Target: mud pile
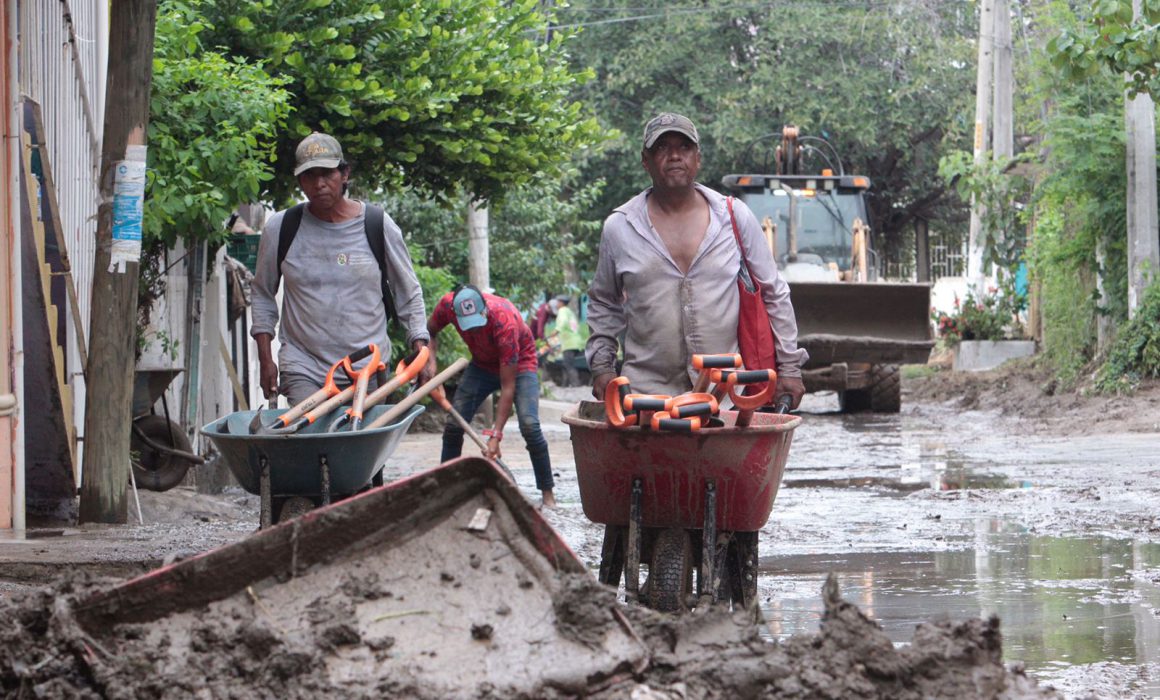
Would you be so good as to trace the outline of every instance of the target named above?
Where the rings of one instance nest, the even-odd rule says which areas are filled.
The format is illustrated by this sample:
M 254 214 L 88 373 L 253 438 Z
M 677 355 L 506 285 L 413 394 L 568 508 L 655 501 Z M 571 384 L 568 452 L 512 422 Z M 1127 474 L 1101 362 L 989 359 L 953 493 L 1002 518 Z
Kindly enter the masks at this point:
M 230 599 L 190 615 L 182 614 L 143 624 L 123 624 L 94 636 L 76 624 L 68 603 L 94 585 L 77 579 L 0 606 L 0 617 L 10 622 L 0 629 L 0 693 L 5 697 L 52 698 L 184 698 L 188 697 L 275 698 L 341 697 L 478 698 L 807 698 L 1003 698 L 1053 698 L 1059 696 L 1002 665 L 998 620 L 942 621 L 919 626 L 910 646 L 896 650 L 879 628 L 853 605 L 840 599 L 832 578 L 824 592 L 826 612 L 819 632 L 776 644 L 764 640 L 752 615 L 719 611 L 682 617 L 663 616 L 641 608 L 619 608 L 624 617 L 608 613 L 615 594 L 585 575 L 561 574 L 550 607 L 525 609 L 528 638 L 513 645 L 483 619 L 510 616 L 515 611 L 458 609 L 461 614 L 482 620 L 471 625 L 470 639 L 431 640 L 425 633 L 367 636 L 352 618 L 351 599 L 389 595 L 390 583 L 382 579 L 340 582 L 349 593 L 299 601 L 270 600 L 260 604 Z M 534 678 L 525 676 L 528 664 L 511 664 L 510 683 L 494 683 L 515 655 L 536 657 L 539 641 L 558 635 L 604 658 L 617 651 L 605 648 L 612 630 L 629 631 L 642 654 L 628 654 L 611 674 L 594 673 L 584 658 L 541 658 Z M 414 616 L 443 604 L 422 596 L 403 601 Z M 305 623 L 289 630 L 282 604 L 294 607 Z M 493 658 L 494 666 L 484 675 L 473 672 L 473 657 Z M 436 683 L 414 669 L 425 666 L 439 675 Z M 477 646 L 476 653 L 462 651 L 465 645 Z

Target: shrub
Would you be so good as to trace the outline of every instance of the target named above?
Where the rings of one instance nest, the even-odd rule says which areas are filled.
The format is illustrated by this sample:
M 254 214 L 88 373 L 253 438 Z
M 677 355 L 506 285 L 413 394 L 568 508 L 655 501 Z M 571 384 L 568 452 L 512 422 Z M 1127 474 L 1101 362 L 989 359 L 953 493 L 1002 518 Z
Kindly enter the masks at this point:
M 1026 297 L 1015 290 L 1013 280 L 1007 280 L 1001 285 L 1003 289 L 991 288 L 978 300 L 969 292 L 961 302 L 956 294 L 953 312 L 949 314 L 932 310 L 932 319 L 935 323 L 938 334 L 948 342 L 953 344 L 961 340 L 995 340 L 1021 338 L 1023 334 L 1019 314 L 1026 306 Z
M 1142 379 L 1160 377 L 1160 282 L 1153 282 L 1145 292 L 1143 300 L 1134 317 L 1118 334 L 1104 363 L 1097 372 L 1096 388 L 1103 393 L 1127 393 L 1133 391 Z

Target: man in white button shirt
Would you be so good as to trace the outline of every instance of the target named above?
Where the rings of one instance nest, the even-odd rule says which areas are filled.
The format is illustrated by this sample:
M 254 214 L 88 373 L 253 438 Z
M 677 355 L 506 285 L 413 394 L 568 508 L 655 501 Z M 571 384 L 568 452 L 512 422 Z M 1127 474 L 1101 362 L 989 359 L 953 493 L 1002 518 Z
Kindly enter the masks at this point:
M 624 332 L 624 363 L 621 373 L 629 378 L 634 392 L 675 395 L 690 391 L 697 375 L 690 362 L 693 354 L 736 353 L 739 300 L 736 282 L 742 260 L 733 232 L 725 196 L 695 182 L 701 163 L 698 130 L 687 117 L 663 112 L 645 126 L 641 159 L 653 185 L 614 211 L 604 223 L 596 272 L 589 290 L 588 321 L 591 333 L 585 349 L 596 397 L 603 400 L 605 387 L 617 374 L 618 337 Z M 808 357 L 805 350 L 797 347 L 797 327 L 786 281 L 780 276 L 756 217 L 743 202 L 734 199 L 733 208 L 746 256 L 762 294 L 776 341 L 777 396 L 790 395 L 795 409 L 804 393 L 800 370 Z

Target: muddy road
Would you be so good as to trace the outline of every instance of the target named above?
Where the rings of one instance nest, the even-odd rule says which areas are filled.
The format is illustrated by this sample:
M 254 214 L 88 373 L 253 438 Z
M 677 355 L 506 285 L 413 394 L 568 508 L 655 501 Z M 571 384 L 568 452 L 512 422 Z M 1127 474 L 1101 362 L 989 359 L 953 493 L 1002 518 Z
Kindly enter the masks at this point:
M 794 634 L 816 632 L 826 606 L 820 592 L 828 573 L 836 574 L 841 596 L 859 606 L 896 644 L 910 641 L 918 623 L 935 619 L 1000 618 L 1004 662 L 1023 665 L 1032 677 L 1072 698 L 1160 698 L 1160 400 L 1160 390 L 1111 401 L 1055 395 L 1037 378 L 997 375 L 907 382 L 902 414 L 841 416 L 834 396 L 808 396 L 772 517 L 761 533 L 759 593 L 768 637 L 786 641 Z M 0 593 L 41 585 L 64 565 L 82 566 L 101 574 L 128 575 L 158 562 L 245 537 L 257 523 L 257 498 L 238 492 L 208 499 L 180 489 L 163 494 L 144 494 L 147 527 L 79 531 L 64 529 L 50 538 L 0 542 Z M 594 570 L 599 563 L 602 528 L 585 519 L 579 497 L 568 431 L 558 418 L 585 390 L 557 390 L 540 408 L 552 454 L 560 507 L 545 514 L 584 563 Z M 439 452 L 439 434 L 411 432 L 389 463 L 388 479 L 432 467 Z M 504 455 L 525 495 L 538 499 L 528 455 L 517 438 Z

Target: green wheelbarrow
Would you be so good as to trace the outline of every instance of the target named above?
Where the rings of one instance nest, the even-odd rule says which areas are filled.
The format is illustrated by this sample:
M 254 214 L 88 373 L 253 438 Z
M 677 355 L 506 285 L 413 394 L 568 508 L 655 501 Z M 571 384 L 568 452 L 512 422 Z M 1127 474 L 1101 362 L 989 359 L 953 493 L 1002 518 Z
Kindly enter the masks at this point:
M 297 432 L 289 434 L 251 434 L 251 425 L 257 415 L 261 424 L 268 425 L 288 409 L 251 410 L 234 412 L 203 427 L 201 433 L 210 439 L 233 475 L 247 492 L 260 496 L 260 528 L 298 516 L 313 508 L 326 505 L 382 483 L 382 469 L 413 422 L 425 409 L 421 406 L 414 406 L 396 421 L 381 427 L 352 431 L 328 432 L 328 426 L 346 407 L 341 407 Z M 378 404 L 367 411 L 365 420 L 368 425 L 395 406 Z

